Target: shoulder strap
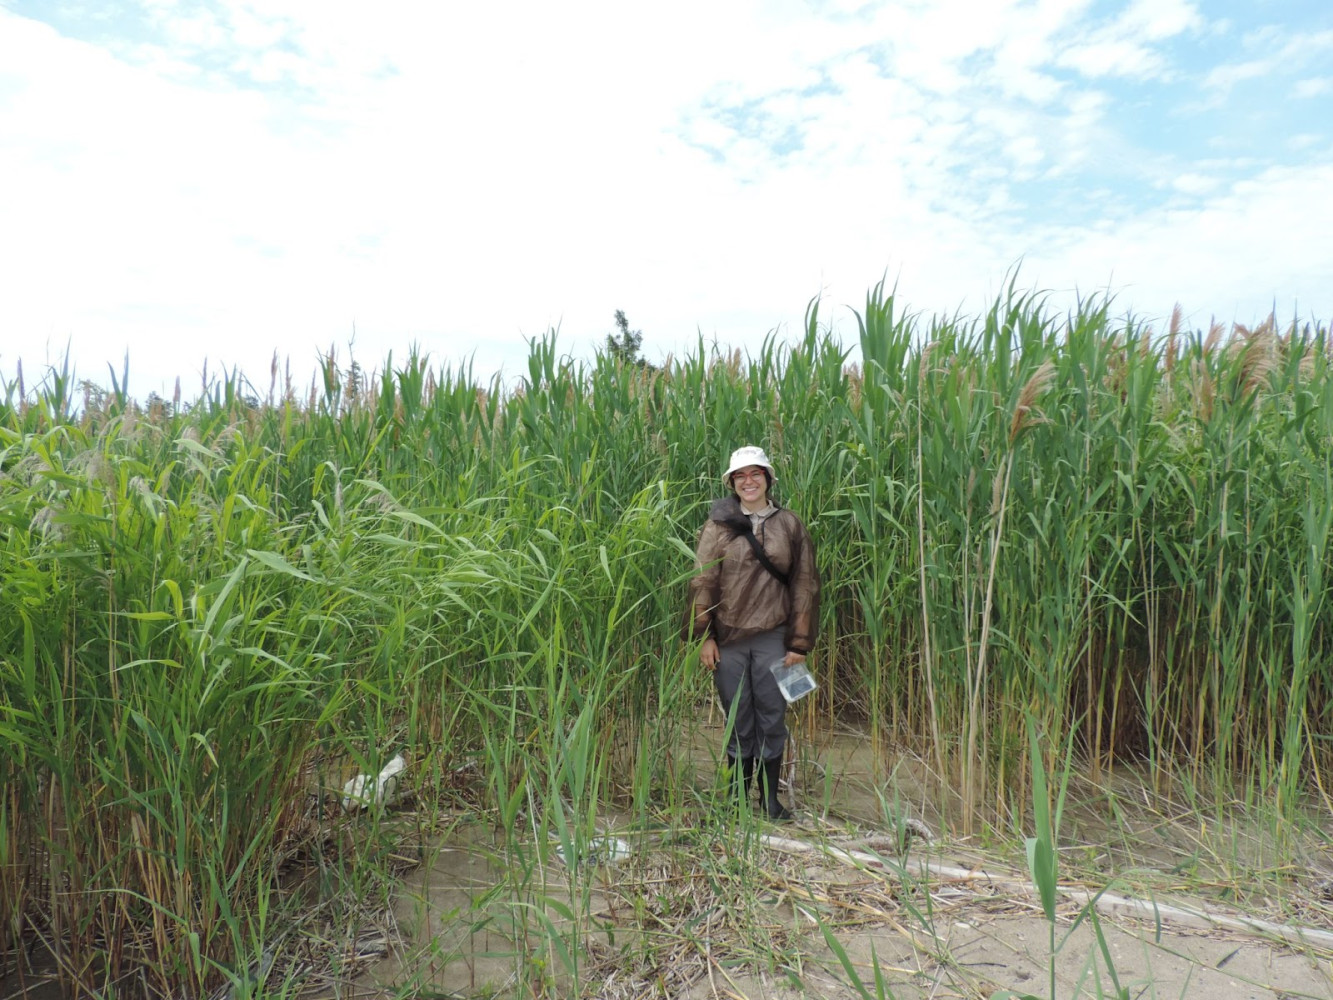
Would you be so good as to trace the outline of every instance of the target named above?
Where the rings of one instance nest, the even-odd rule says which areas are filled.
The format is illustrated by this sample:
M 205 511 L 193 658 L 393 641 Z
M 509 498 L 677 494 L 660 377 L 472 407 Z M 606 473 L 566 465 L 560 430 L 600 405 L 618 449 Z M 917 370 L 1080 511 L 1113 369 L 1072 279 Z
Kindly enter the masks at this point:
M 764 568 L 785 586 L 790 586 L 789 576 L 776 568 L 754 534 L 750 517 L 742 511 L 735 495 L 718 499 L 713 502 L 710 512 L 710 519 L 717 521 L 736 534 L 744 536 L 751 546 L 757 559 Z
M 765 569 L 785 586 L 789 586 L 790 582 L 788 575 L 780 571 L 773 563 L 754 534 L 753 528 L 747 515 L 743 534 L 751 546 L 757 559 Z

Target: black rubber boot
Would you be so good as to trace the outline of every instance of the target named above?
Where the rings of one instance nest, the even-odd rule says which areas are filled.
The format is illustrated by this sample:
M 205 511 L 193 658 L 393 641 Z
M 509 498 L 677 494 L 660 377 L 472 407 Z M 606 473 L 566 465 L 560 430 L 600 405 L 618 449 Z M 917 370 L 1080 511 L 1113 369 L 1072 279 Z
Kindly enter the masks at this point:
M 772 759 L 765 759 L 763 769 L 763 788 L 767 814 L 770 819 L 783 821 L 792 819 L 794 815 L 778 800 L 778 792 L 780 773 L 782 765 L 782 756 Z

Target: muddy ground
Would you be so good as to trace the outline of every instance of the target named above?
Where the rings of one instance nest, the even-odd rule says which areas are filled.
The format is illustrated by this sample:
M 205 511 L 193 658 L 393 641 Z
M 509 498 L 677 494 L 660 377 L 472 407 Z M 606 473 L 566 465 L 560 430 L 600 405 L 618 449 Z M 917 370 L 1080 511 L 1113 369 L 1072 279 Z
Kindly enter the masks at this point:
M 615 998 L 974 998 L 1006 995 L 1254 1000 L 1333 999 L 1333 816 L 1314 813 L 1309 827 L 1276 844 L 1272 809 L 1203 810 L 1133 772 L 1073 778 L 1059 837 L 1061 886 L 1053 932 L 1026 871 L 1021 820 L 963 835 L 943 822 L 928 763 L 856 732 L 796 736 L 791 774 L 796 823 L 775 824 L 719 809 L 716 788 L 721 719 L 704 716 L 670 740 L 667 766 L 684 795 L 683 822 L 669 828 L 610 814 L 602 816 L 600 851 L 574 879 L 555 843 L 537 844 L 535 830 L 498 831 L 486 814 L 461 811 L 447 836 L 426 845 L 404 838 L 400 886 L 389 890 L 371 918 L 324 942 L 308 942 L 314 969 L 303 996 L 340 998 L 585 997 Z M 410 801 L 385 820 L 417 831 Z M 59 1000 L 59 990 L 39 979 L 26 996 Z M 921 821 L 930 835 L 901 839 L 902 820 Z M 1119 907 L 1090 909 L 1088 899 L 1099 892 Z M 0 1000 L 24 994 L 0 976 Z
M 866 734 L 847 733 L 799 741 L 795 777 L 796 823 L 700 823 L 696 829 L 636 830 L 609 817 L 602 857 L 585 883 L 591 923 L 582 927 L 583 961 L 551 942 L 572 935 L 569 873 L 556 850 L 541 851 L 530 879 L 517 879 L 496 830 L 464 823 L 407 881 L 393 908 L 393 951 L 358 979 L 358 995 L 442 997 L 517 995 L 704 998 L 873 997 L 923 998 L 992 997 L 1009 990 L 1044 998 L 1054 996 L 1206 997 L 1210 1000 L 1333 999 L 1333 870 L 1329 838 L 1316 836 L 1276 854 L 1263 830 L 1247 830 L 1243 815 L 1217 827 L 1140 786 L 1135 776 L 1101 777 L 1094 795 L 1072 787 L 1060 839 L 1062 888 L 1053 931 L 1027 875 L 1018 833 L 960 836 L 942 828 L 921 762 L 872 745 Z M 701 719 L 681 739 L 680 774 L 707 800 L 713 784 L 720 720 Z M 900 853 L 896 831 L 903 816 L 924 821 L 934 838 L 911 837 Z M 1088 898 L 1100 890 L 1142 907 L 1089 913 Z M 1211 924 L 1209 917 L 1254 922 L 1249 926 Z

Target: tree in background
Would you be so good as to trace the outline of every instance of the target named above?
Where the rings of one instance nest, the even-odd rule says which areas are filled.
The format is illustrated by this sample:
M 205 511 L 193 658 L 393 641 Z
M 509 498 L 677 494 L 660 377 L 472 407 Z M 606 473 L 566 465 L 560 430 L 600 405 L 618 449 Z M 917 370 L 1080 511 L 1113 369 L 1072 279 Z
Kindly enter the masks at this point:
M 615 313 L 615 322 L 619 334 L 608 334 L 606 338 L 605 349 L 608 356 L 619 361 L 628 366 L 636 366 L 648 371 L 654 367 L 641 356 L 642 330 L 630 331 L 628 321 L 624 312 L 618 309 Z

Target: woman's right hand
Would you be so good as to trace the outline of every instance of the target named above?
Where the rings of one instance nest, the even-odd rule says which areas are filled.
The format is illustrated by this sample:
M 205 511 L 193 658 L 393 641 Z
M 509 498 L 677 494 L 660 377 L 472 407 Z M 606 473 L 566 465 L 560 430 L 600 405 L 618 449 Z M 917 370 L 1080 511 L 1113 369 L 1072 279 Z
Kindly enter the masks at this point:
M 720 651 L 716 640 L 710 637 L 703 642 L 700 652 L 700 662 L 703 666 L 711 671 L 715 671 L 720 657 Z

